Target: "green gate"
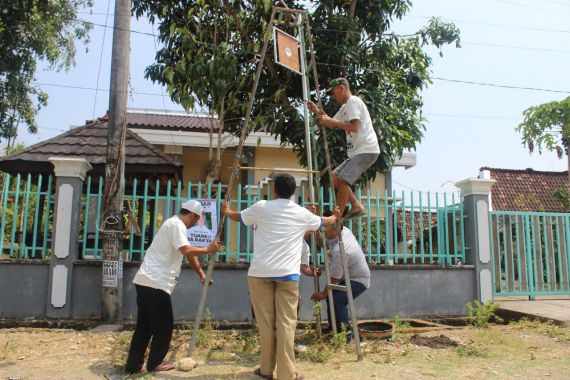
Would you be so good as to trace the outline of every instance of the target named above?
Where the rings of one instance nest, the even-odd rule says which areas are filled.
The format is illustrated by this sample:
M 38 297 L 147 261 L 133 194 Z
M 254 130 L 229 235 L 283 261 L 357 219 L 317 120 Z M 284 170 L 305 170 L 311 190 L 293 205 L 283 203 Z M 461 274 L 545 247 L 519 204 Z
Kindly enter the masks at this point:
M 570 214 L 554 213 L 492 211 L 490 215 L 490 228 L 492 261 L 493 267 L 494 294 L 498 296 L 528 296 L 531 300 L 540 295 L 563 295 L 570 294 L 569 280 L 570 276 Z

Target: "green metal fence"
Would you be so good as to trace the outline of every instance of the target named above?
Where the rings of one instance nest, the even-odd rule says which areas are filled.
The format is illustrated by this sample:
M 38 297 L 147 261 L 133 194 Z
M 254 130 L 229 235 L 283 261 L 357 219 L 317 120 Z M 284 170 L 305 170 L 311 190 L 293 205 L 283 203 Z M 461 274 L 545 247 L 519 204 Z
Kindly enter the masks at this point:
M 2 245 L 0 258 L 25 259 L 40 259 L 48 257 L 51 253 L 51 245 L 53 226 L 54 201 L 52 191 L 52 176 L 11 175 L 4 172 L 0 177 L 2 182 L 1 186 L 2 190 L 0 204 L 0 241 Z
M 455 265 L 465 260 L 463 211 L 461 203 L 455 199 L 455 194 L 403 193 L 399 195 L 367 191 L 364 195 L 357 189 L 357 196 L 368 211 L 366 216 L 349 221 L 347 225 L 353 232 L 361 245 L 370 263 L 403 264 L 424 264 Z M 216 199 L 218 214 L 226 189 L 222 184 L 183 183 L 139 181 L 135 180 L 126 186 L 124 196 L 126 208 L 131 208 L 131 217 L 125 217 L 125 228 L 123 244 L 126 260 L 141 260 L 153 237 L 163 221 L 178 211 L 179 206 L 185 199 Z M 101 259 L 102 253 L 100 225 L 105 216 L 102 207 L 102 179 L 87 178 L 82 204 L 82 225 L 79 240 L 81 257 L 85 259 Z M 253 248 L 253 234 L 251 228 L 227 219 L 223 232 L 225 251 L 217 254 L 218 262 L 247 263 L 251 261 Z M 234 210 L 244 209 L 261 199 L 271 199 L 272 194 L 269 186 L 246 186 L 238 185 L 235 197 L 229 201 Z M 295 199 L 302 206 L 308 205 L 308 192 L 304 187 L 300 187 Z M 331 189 L 322 187 L 316 190 L 318 199 L 332 199 Z M 330 202 L 324 201 L 323 209 L 331 208 Z M 318 256 L 322 263 L 322 251 Z
M 368 211 L 366 216 L 350 220 L 347 224 L 358 240 L 370 264 L 404 264 L 457 265 L 465 259 L 463 209 L 460 200 L 455 198 L 455 194 L 419 193 L 383 193 L 357 190 L 357 196 Z M 0 236 L 3 258 L 47 258 L 51 253 L 54 205 L 54 200 L 52 177 L 12 176 L 4 173 L 1 185 L 2 191 L 0 203 Z M 188 199 L 216 199 L 218 213 L 227 188 L 221 184 L 184 183 L 161 180 L 134 179 L 126 182 L 124 193 L 125 207 L 123 245 L 125 260 L 141 261 L 163 220 L 178 212 L 179 204 Z M 78 240 L 79 259 L 100 260 L 103 256 L 102 233 L 102 222 L 106 217 L 103 205 L 103 178 L 87 177 L 81 199 L 79 236 L 71 238 Z M 222 234 L 226 250 L 217 254 L 217 261 L 228 263 L 247 263 L 251 261 L 253 248 L 253 232 L 251 227 L 227 220 Z M 261 199 L 272 199 L 270 185 L 238 185 L 234 196 L 230 201 L 232 208 L 236 210 L 244 209 Z M 295 201 L 304 206 L 308 204 L 309 195 L 306 186 L 300 186 Z M 317 199 L 332 200 L 332 189 L 322 187 L 317 189 Z M 324 201 L 321 209 L 331 209 L 330 201 Z M 321 263 L 323 253 L 319 252 L 318 257 Z
M 495 296 L 510 296 L 514 295 L 527 296 L 533 299 L 538 295 L 553 295 L 570 294 L 569 280 L 570 276 L 570 214 L 554 213 L 492 211 L 490 215 L 490 229 L 494 287 Z

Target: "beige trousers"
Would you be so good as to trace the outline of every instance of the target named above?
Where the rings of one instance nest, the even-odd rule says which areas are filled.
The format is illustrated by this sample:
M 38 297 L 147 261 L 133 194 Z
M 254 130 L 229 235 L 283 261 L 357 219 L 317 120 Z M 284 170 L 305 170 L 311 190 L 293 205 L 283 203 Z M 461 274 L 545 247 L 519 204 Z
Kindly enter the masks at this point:
M 249 290 L 260 334 L 261 352 L 261 359 L 260 372 L 264 375 L 272 375 L 276 365 L 277 369 L 277 379 L 282 380 L 291 380 L 296 378 L 295 370 L 294 339 L 297 320 L 298 290 L 299 281 L 278 281 L 268 280 L 252 277 L 248 277 Z

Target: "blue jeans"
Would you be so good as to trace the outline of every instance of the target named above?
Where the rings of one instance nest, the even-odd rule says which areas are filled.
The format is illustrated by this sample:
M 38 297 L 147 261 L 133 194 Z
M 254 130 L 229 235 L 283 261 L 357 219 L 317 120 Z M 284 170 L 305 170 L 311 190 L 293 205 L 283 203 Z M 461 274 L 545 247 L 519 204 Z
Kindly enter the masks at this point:
M 342 331 L 342 324 L 345 324 L 347 333 L 353 330 L 350 324 L 348 308 L 348 301 L 347 292 L 343 291 L 333 290 L 333 298 L 337 333 Z M 350 280 L 353 299 L 355 299 L 367 289 L 364 285 L 358 282 Z M 332 331 L 332 325 L 330 313 L 330 308 L 328 304 L 328 297 L 327 300 L 327 312 L 329 324 Z M 345 285 L 345 281 L 341 280 L 337 285 Z

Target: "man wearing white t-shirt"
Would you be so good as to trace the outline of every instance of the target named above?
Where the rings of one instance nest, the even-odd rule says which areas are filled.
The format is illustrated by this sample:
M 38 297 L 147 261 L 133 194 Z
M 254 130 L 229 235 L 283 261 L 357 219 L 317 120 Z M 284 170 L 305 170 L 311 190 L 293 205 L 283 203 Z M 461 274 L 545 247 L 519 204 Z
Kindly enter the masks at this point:
M 306 231 L 316 231 L 321 225 L 328 226 L 332 225 L 341 217 L 337 208 L 334 215 L 329 217 L 319 217 L 290 200 L 296 188 L 295 178 L 287 174 L 277 174 L 274 178 L 274 192 L 276 199 L 269 201 L 262 200 L 242 211 L 232 211 L 227 203 L 222 204 L 222 213 L 234 221 L 240 221 L 247 225 L 255 225 L 253 258 L 248 273 L 248 284 L 253 307 L 260 333 L 261 349 L 261 365 L 254 373 L 265 379 L 271 379 L 276 366 L 278 380 L 303 379 L 301 375 L 295 372 L 294 337 L 297 320 L 298 288 L 304 235 Z
M 169 349 L 174 323 L 171 299 L 171 294 L 179 278 L 183 258 L 187 257 L 192 267 L 198 274 L 202 283 L 206 277 L 195 257 L 217 252 L 220 242 L 214 241 L 207 247 L 195 247 L 188 244 L 186 233 L 189 228 L 196 224 L 202 213 L 202 207 L 199 201 L 191 200 L 182 204 L 179 214 L 167 219 L 159 229 L 146 253 L 143 261 L 133 280 L 137 294 L 137 323 L 132 338 L 125 371 L 130 374 L 141 372 L 144 367 L 144 354 L 150 341 L 150 348 L 146 368 L 150 372 L 156 372 L 174 369 L 175 364 L 163 361 Z
M 332 129 L 337 128 L 346 131 L 347 151 L 348 158 L 333 171 L 334 186 L 337 191 L 337 204 L 343 216 L 348 201 L 351 205 L 351 209 L 345 218 L 350 218 L 362 214 L 364 207 L 358 201 L 351 188 L 361 175 L 376 162 L 380 152 L 378 141 L 368 110 L 362 99 L 351 93 L 348 81 L 344 78 L 338 78 L 331 81 L 329 90 L 333 99 L 342 106 L 332 119 L 311 101 L 307 101 L 307 106 L 318 115 L 318 123 Z

